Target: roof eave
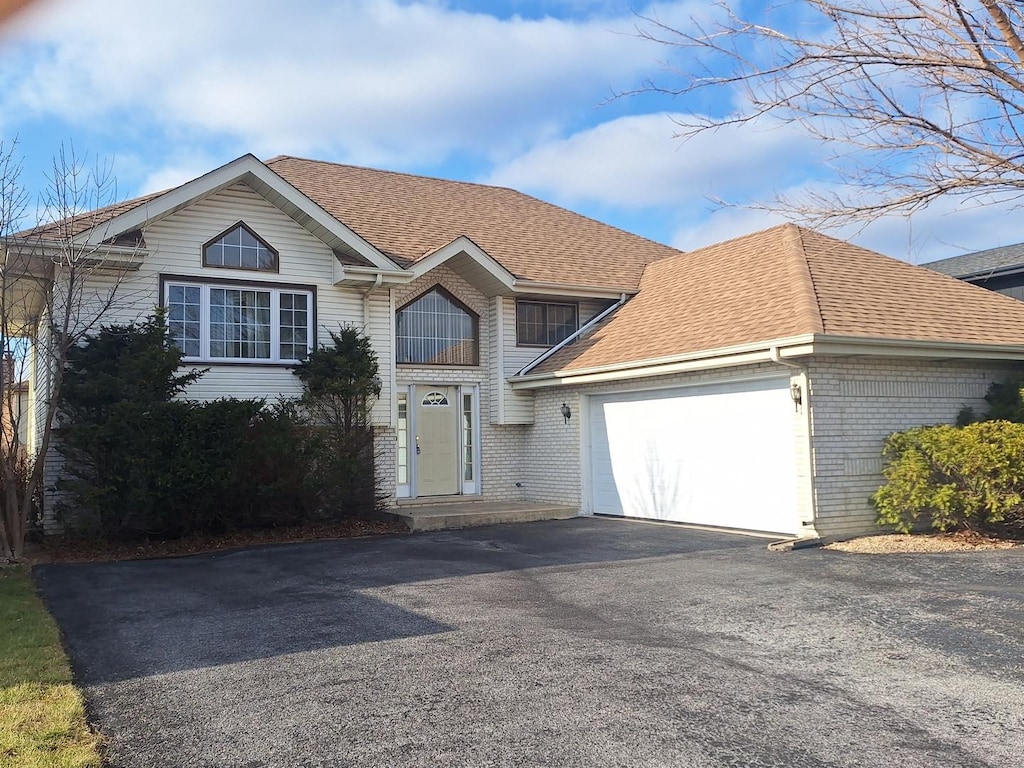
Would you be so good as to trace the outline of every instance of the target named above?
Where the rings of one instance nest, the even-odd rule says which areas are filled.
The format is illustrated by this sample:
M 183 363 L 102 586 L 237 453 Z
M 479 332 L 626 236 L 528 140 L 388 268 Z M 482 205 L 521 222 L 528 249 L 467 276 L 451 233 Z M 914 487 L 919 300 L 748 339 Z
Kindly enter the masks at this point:
M 614 380 L 630 379 L 707 369 L 731 367 L 748 364 L 772 362 L 771 349 L 776 348 L 782 358 L 798 358 L 812 354 L 813 335 L 809 334 L 762 342 L 711 349 L 677 355 L 591 367 L 574 370 L 563 370 L 508 378 L 513 389 L 531 389 Z
M 861 356 L 963 360 L 988 360 L 1024 362 L 1024 341 L 1020 344 L 973 343 L 935 340 L 915 340 L 810 334 L 666 357 L 571 370 L 563 370 L 508 378 L 513 389 L 522 390 L 631 379 L 768 362 L 773 362 L 772 350 L 776 349 L 782 359 L 796 359 L 814 356 Z

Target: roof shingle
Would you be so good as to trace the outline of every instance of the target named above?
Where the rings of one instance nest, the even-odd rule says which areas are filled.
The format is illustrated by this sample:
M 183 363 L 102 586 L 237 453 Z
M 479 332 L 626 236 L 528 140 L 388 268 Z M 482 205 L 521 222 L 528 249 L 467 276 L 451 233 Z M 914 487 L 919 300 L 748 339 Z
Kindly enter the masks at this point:
M 585 337 L 563 349 L 533 370 L 530 374 L 572 371 L 634 363 L 742 345 L 752 345 L 812 334 L 839 337 L 1024 346 L 1024 303 L 791 224 L 787 224 L 656 262 L 646 268 L 638 294 Z
M 517 278 L 539 282 L 635 289 L 646 263 L 676 255 L 679 251 L 545 202 L 512 189 L 425 177 L 284 156 L 269 160 L 265 164 L 384 253 L 407 267 L 463 235 L 472 240 Z
M 1024 243 L 977 251 L 928 263 L 923 265 L 931 270 L 958 278 L 977 277 L 987 276 L 1008 269 L 1024 266 Z

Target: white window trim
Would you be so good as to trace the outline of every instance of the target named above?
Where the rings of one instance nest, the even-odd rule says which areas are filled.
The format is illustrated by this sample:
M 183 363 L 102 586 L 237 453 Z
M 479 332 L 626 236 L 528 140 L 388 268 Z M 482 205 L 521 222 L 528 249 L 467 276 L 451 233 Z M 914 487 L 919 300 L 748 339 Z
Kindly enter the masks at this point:
M 200 356 L 183 356 L 181 361 L 215 364 L 223 363 L 257 365 L 299 363 L 299 359 L 280 357 L 280 294 L 301 294 L 307 296 L 307 353 L 312 351 L 314 342 L 315 295 L 312 289 L 294 286 L 264 285 L 249 283 L 205 282 L 200 280 L 166 279 L 163 286 L 163 307 L 169 306 L 169 294 L 171 286 L 200 288 Z M 270 306 L 270 344 L 271 356 L 267 358 L 214 357 L 210 355 L 210 289 L 218 289 L 269 292 L 271 297 Z

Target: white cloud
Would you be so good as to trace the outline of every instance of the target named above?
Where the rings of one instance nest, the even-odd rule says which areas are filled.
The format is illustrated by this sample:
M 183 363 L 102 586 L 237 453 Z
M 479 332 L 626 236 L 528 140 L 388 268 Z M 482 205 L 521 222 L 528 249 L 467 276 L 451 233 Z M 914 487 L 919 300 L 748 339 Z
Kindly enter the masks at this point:
M 695 205 L 702 200 L 724 199 L 730 201 L 761 199 L 806 173 L 819 149 L 813 140 L 792 126 L 765 123 L 741 127 L 728 127 L 699 135 L 685 142 L 674 137 L 686 115 L 661 113 L 621 117 L 564 138 L 537 145 L 521 156 L 493 170 L 488 181 L 545 193 L 567 203 L 590 202 L 627 207 Z
M 149 122 L 159 131 L 198 130 L 231 138 L 257 154 L 316 153 L 381 164 L 438 163 L 454 151 L 492 157 L 515 153 L 581 119 L 613 88 L 631 88 L 656 57 L 650 43 L 612 31 L 632 29 L 632 15 L 581 20 L 500 18 L 453 10 L 434 2 L 296 0 L 284 8 L 273 0 L 159 3 L 154 0 L 82 0 L 45 5 L 14 32 L 23 65 L 0 71 L 0 110 L 104 125 L 111 133 Z

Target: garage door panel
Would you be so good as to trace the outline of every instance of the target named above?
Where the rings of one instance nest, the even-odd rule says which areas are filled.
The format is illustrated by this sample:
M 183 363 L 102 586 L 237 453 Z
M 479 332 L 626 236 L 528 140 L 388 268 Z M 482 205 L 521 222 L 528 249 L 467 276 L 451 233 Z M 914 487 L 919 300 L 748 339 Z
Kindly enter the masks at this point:
M 593 511 L 599 513 L 797 534 L 793 409 L 787 378 L 708 387 L 625 393 L 590 399 L 591 497 Z

